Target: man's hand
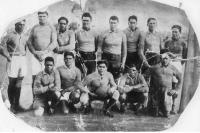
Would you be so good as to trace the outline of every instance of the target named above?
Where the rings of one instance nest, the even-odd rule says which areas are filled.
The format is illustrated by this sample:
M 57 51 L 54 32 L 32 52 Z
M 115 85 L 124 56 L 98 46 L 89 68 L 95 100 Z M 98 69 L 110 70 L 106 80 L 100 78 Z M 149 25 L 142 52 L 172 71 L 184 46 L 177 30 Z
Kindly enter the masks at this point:
M 89 91 L 88 93 L 91 97 L 92 96 L 96 97 L 97 95 Z
M 123 62 L 120 67 L 120 70 L 118 71 L 123 72 L 124 71 L 125 65 Z
M 37 59 L 41 62 L 43 61 L 42 54 L 36 53 L 34 55 L 36 58 Z
M 9 55 L 7 58 L 8 63 L 9 62 L 11 62 L 11 57 Z
M 170 96 L 177 95 L 177 91 L 173 90 L 169 90 L 167 94 Z

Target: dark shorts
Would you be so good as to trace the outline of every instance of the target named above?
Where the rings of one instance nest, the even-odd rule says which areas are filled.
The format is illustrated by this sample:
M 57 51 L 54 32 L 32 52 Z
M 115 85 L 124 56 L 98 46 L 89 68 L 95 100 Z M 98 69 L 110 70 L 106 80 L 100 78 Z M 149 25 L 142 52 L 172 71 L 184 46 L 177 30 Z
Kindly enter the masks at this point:
M 50 91 L 43 94 L 37 95 L 34 96 L 33 107 L 35 109 L 39 108 L 37 107 L 47 108 L 48 104 L 48 101 L 51 101 L 53 105 L 54 104 L 55 104 L 57 100 L 57 98 L 54 92 L 50 92 Z
M 136 65 L 136 68 L 139 69 L 140 68 L 141 62 L 139 56 L 137 52 L 132 52 L 134 53 L 127 53 L 126 64 L 125 62 L 126 66 L 130 67 L 132 64 Z
M 102 55 L 102 59 L 105 60 L 109 61 L 108 62 L 108 71 L 112 73 L 114 77 L 115 77 L 119 76 L 120 72 L 121 59 L 121 55 L 112 54 L 108 53 L 103 53 Z
M 127 92 L 126 102 L 131 103 L 139 103 L 143 104 L 145 102 L 146 98 L 144 95 L 144 93 L 140 92 L 136 92 L 132 91 L 128 93 Z
M 95 52 L 85 52 L 79 51 L 80 54 L 84 61 L 87 68 L 87 74 L 89 74 L 95 71 L 96 69 L 96 60 L 95 62 L 96 58 Z

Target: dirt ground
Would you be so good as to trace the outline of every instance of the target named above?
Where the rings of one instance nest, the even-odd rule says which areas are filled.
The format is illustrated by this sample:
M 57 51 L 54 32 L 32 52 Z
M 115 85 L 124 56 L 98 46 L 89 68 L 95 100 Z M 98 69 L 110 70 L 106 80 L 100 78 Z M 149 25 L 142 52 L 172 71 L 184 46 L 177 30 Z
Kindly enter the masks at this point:
M 43 131 L 161 131 L 169 128 L 174 125 L 174 124 L 177 120 L 179 116 L 180 115 L 176 115 L 168 119 L 168 118 L 155 117 L 147 116 L 137 116 L 132 112 L 128 111 L 128 112 L 124 114 L 114 113 L 115 117 L 114 118 L 110 118 L 105 116 L 103 116 L 101 112 L 96 112 L 88 115 L 78 114 L 74 114 L 72 113 L 68 115 L 56 114 L 51 116 L 47 115 L 45 115 L 42 117 L 36 117 L 34 116 L 32 111 L 28 111 L 28 112 L 21 113 L 16 115 L 16 117 L 20 118 L 30 125 L 34 127 L 36 127 Z

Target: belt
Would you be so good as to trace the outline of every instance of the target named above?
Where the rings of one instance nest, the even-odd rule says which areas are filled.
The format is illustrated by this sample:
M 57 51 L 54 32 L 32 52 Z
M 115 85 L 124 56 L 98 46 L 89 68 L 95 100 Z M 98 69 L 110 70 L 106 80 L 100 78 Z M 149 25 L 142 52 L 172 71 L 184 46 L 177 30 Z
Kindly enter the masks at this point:
M 13 56 L 26 56 L 26 54 L 13 53 L 9 55 Z
M 89 52 L 79 51 L 79 53 L 84 54 L 95 54 L 95 52 Z

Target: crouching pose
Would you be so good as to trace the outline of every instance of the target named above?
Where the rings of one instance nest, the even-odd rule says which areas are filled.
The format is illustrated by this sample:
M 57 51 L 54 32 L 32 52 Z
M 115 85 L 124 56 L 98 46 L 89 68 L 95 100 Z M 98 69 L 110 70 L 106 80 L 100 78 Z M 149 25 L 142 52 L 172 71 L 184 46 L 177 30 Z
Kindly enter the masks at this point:
M 180 89 L 181 81 L 181 74 L 175 67 L 170 64 L 170 60 L 168 54 L 166 54 L 166 53 L 162 55 L 161 60 L 161 64 L 158 65 L 151 68 L 150 67 L 151 75 L 151 81 L 150 85 L 151 85 L 150 93 L 151 101 L 150 103 L 153 104 L 150 106 L 155 108 L 151 111 L 155 112 L 154 116 L 155 115 L 159 115 L 160 114 L 164 116 L 165 117 L 169 117 L 172 105 L 172 97 L 177 97 L 178 93 L 177 92 L 178 89 Z M 178 81 L 175 89 L 172 89 L 172 85 L 174 76 L 176 77 Z
M 64 59 L 65 65 L 58 67 L 57 69 L 60 75 L 61 83 L 61 96 L 60 98 L 62 107 L 62 111 L 64 114 L 68 114 L 69 112 L 69 107 L 73 107 L 70 109 L 75 109 L 74 106 L 74 104 L 77 104 L 80 100 L 81 93 L 83 93 L 81 79 L 81 74 L 80 70 L 76 67 L 75 68 L 74 58 L 74 54 L 71 52 L 65 52 L 64 55 Z
M 46 110 L 50 113 L 53 113 L 55 108 L 55 106 L 54 106 L 57 102 L 57 101 L 60 96 L 60 91 L 59 93 L 60 87 L 60 76 L 57 70 L 54 70 L 54 59 L 51 57 L 46 57 L 45 60 L 45 69 L 36 75 L 36 77 L 34 81 L 33 88 L 34 98 L 33 107 L 35 110 L 34 109 L 34 114 L 37 116 L 42 116 L 45 110 Z
M 104 101 L 104 107 L 103 109 L 104 115 L 111 117 L 113 117 L 113 115 L 110 111 L 110 110 L 115 104 L 119 97 L 119 92 L 115 89 L 117 89 L 117 86 L 114 81 L 113 75 L 109 72 L 107 72 L 107 62 L 105 61 L 98 61 L 97 64 L 97 71 L 87 76 L 84 81 L 83 84 L 85 87 L 86 85 L 89 90 L 88 93 L 84 93 L 84 97 L 83 95 L 84 100 L 80 100 L 85 102 L 82 104 L 88 104 L 89 108 L 91 105 L 91 101 L 95 100 L 99 100 Z
M 133 64 L 126 70 L 128 70 L 127 73 L 126 73 L 120 78 L 119 82 L 118 89 L 121 95 L 120 96 L 119 100 L 121 104 L 120 110 L 122 113 L 125 112 L 125 108 L 127 103 L 133 104 L 136 103 L 136 113 L 138 113 L 138 111 L 144 111 L 145 108 L 146 110 L 148 99 L 148 93 L 149 89 L 147 84 L 143 76 L 139 73 L 138 72 L 135 65 Z

